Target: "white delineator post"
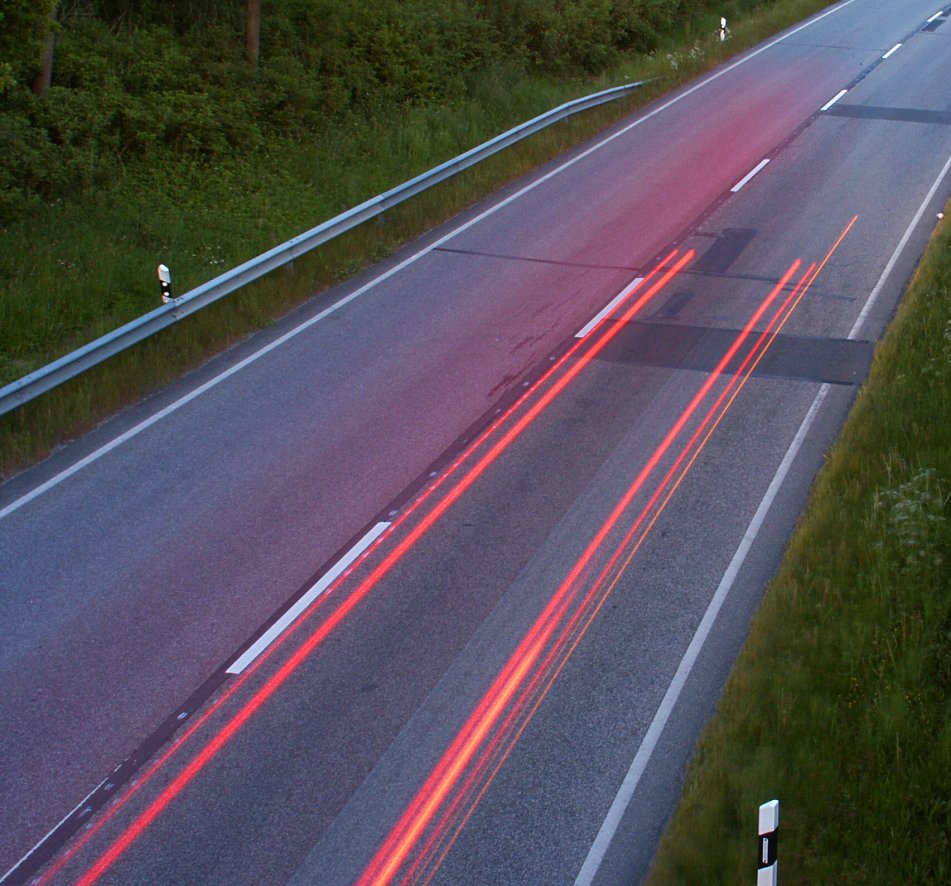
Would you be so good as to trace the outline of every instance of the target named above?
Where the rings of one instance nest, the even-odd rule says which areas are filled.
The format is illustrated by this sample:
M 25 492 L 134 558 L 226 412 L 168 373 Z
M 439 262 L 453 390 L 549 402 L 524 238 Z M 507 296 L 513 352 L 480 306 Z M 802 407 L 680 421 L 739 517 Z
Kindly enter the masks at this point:
M 772 800 L 759 806 L 758 833 L 758 859 L 757 886 L 777 886 L 778 879 L 777 838 L 777 833 L 779 822 L 779 800 Z
M 726 38 L 727 26 L 727 21 L 725 17 L 721 17 L 719 38 L 721 42 L 724 42 Z
M 169 304 L 173 299 L 171 284 L 171 276 L 169 268 L 164 264 L 159 264 L 157 270 L 160 285 L 162 301 Z

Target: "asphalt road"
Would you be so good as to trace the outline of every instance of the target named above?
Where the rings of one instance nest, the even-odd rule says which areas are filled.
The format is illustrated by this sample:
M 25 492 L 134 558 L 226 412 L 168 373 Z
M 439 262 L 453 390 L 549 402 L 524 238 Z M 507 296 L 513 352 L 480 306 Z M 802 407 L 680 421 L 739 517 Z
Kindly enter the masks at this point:
M 933 3 L 852 0 L 721 68 L 475 208 L 359 280 L 351 281 L 0 488 L 0 618 L 6 639 L 0 650 L 0 870 L 15 884 L 45 863 L 44 880 L 128 883 L 348 883 L 403 875 L 439 883 L 619 883 L 640 881 L 675 802 L 693 740 L 711 711 L 753 613 L 902 288 L 951 189 L 950 21 Z M 251 662 L 256 640 L 301 597 L 318 603 Z M 621 292 L 628 297 L 583 339 L 575 335 Z M 354 546 L 365 554 L 331 584 Z

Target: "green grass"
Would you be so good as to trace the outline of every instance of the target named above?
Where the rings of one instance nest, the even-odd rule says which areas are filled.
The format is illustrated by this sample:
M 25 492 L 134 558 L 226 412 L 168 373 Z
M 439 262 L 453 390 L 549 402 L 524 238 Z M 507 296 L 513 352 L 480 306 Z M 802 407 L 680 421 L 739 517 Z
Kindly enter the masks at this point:
M 781 800 L 780 875 L 782 884 L 933 884 L 951 881 L 951 420 L 951 228 L 944 221 L 877 353 L 871 375 L 819 478 L 779 574 L 769 588 L 724 693 L 717 716 L 706 727 L 687 777 L 682 803 L 662 843 L 650 880 L 651 884 L 732 884 L 753 881 L 757 805 L 773 798 Z
M 562 102 L 618 83 L 655 77 L 657 81 L 628 98 L 585 113 L 549 129 L 388 213 L 383 223 L 369 223 L 296 262 L 292 273 L 282 270 L 0 420 L 0 479 L 5 477 L 256 330 L 267 325 L 320 290 L 361 270 L 456 212 L 633 111 L 637 107 L 824 5 L 816 0 L 780 0 L 769 8 L 732 21 L 733 39 L 722 45 L 713 37 L 719 20 L 709 15 L 650 56 L 633 56 L 600 78 L 523 77 L 501 67 L 483 73 L 466 101 L 446 106 L 422 107 L 321 132 L 311 141 L 273 143 L 256 154 L 211 165 L 165 159 L 118 169 L 113 186 L 48 206 L 0 230 L 0 385 L 6 384 L 159 305 L 156 265 L 162 261 L 171 267 L 177 295 L 332 216 Z

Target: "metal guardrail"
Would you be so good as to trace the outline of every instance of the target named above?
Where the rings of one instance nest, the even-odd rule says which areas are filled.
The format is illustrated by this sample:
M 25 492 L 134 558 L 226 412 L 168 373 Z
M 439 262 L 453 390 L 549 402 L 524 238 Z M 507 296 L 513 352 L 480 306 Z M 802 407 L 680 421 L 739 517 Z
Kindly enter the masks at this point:
M 523 139 L 572 115 L 619 98 L 649 81 L 639 81 L 609 89 L 565 103 L 327 221 L 191 290 L 187 293 L 119 328 L 0 389 L 0 415 L 17 408 L 120 352 L 295 259 L 324 243 Z

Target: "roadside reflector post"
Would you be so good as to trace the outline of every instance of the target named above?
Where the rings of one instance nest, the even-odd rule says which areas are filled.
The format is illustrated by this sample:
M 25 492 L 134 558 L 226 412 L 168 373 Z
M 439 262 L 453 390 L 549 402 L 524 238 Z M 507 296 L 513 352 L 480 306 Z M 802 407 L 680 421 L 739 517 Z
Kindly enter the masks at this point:
M 759 806 L 758 831 L 758 859 L 757 886 L 777 886 L 778 879 L 777 836 L 779 821 L 779 800 L 772 800 Z
M 726 38 L 727 28 L 727 21 L 725 17 L 721 17 L 720 23 L 720 27 L 719 38 L 721 42 L 724 42 Z
M 162 301 L 165 303 L 169 303 L 173 301 L 173 297 L 171 285 L 171 274 L 169 268 L 164 264 L 158 264 L 157 272 L 160 284 Z

